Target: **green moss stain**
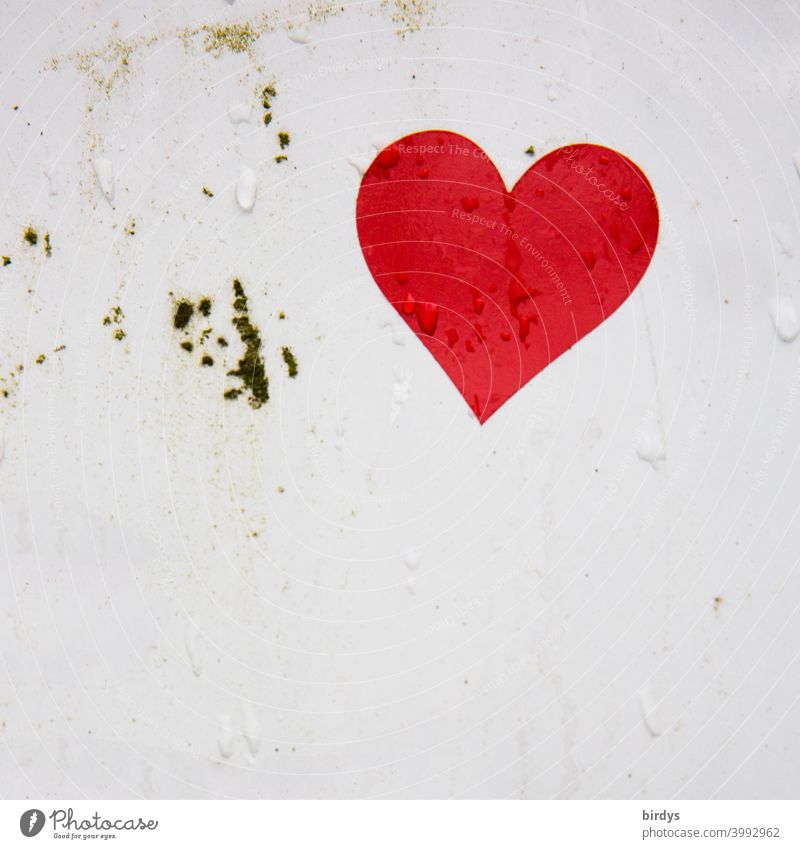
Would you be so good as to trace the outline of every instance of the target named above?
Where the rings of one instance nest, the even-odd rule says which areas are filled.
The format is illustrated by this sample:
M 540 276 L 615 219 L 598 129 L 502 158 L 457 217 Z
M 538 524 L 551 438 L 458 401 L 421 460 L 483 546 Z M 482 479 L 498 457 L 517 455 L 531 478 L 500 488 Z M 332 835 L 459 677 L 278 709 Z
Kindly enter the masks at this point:
M 23 239 L 30 245 L 35 247 L 38 243 L 38 234 L 36 230 L 29 226 L 23 231 Z
M 199 301 L 198 306 L 198 311 L 205 317 L 210 316 L 212 308 L 212 302 L 210 298 L 204 297 Z
M 272 122 L 271 101 L 277 94 L 276 90 L 273 84 L 268 84 L 263 89 L 261 93 L 261 104 L 265 111 L 263 122 L 266 127 Z
M 282 356 L 288 370 L 288 374 L 290 378 L 295 378 L 298 372 L 298 367 L 296 359 L 293 353 L 289 347 L 284 346 L 282 349 Z
M 289 158 L 285 155 L 278 155 L 274 158 L 276 163 L 280 163 L 284 162 Z
M 525 154 L 531 157 L 535 156 L 535 149 L 533 145 L 531 145 L 525 150 Z
M 52 257 L 52 248 L 51 243 L 50 236 L 49 232 L 46 232 L 43 237 L 45 253 L 47 257 Z
M 184 299 L 179 301 L 176 305 L 173 321 L 174 328 L 181 330 L 187 327 L 194 313 L 194 305 L 189 301 Z
M 192 352 L 194 347 L 193 343 L 187 340 L 182 342 L 181 343 L 181 348 L 188 352 Z
M 201 365 L 206 367 L 210 367 L 214 365 L 214 360 L 210 355 L 206 354 L 201 357 Z
M 2 262 L 4 267 L 8 266 L 12 264 L 12 259 L 8 256 L 3 256 L 2 258 Z
M 123 311 L 120 305 L 116 305 L 101 319 L 104 326 L 117 326 L 113 333 L 113 337 L 118 341 L 122 341 L 126 337 L 126 333 L 121 326 L 125 316 Z
M 214 192 L 206 186 L 202 186 L 202 193 L 208 197 L 210 198 L 214 197 Z
M 228 371 L 228 375 L 239 378 L 244 385 L 244 389 L 229 390 L 224 393 L 224 397 L 230 399 L 237 398 L 246 388 L 250 393 L 249 404 L 255 409 L 259 408 L 269 399 L 268 384 L 264 360 L 261 354 L 262 343 L 259 329 L 250 321 L 248 302 L 241 280 L 233 279 L 233 305 L 234 315 L 232 322 L 238 333 L 245 350 L 236 369 Z
M 291 141 L 289 132 L 282 131 L 278 133 L 278 138 L 279 144 L 281 149 L 288 147 Z

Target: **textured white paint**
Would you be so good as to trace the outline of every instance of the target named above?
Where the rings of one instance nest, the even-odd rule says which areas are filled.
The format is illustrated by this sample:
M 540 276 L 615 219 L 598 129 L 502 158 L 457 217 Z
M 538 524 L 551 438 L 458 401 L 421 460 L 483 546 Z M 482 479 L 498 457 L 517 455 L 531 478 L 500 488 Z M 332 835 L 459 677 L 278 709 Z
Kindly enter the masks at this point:
M 800 794 L 798 569 L 800 374 L 797 361 L 796 318 L 774 295 L 797 304 L 800 185 L 791 160 L 798 149 L 797 20 L 783 3 L 689 7 L 669 2 L 607 8 L 589 0 L 558 8 L 524 3 L 437 2 L 435 26 L 397 34 L 396 4 L 345 3 L 345 11 L 308 16 L 308 0 L 235 5 L 224 20 L 265 14 L 276 23 L 245 52 L 208 53 L 202 37 L 174 38 L 227 12 L 221 0 L 163 7 L 101 1 L 56 17 L 43 4 L 16 4 L 3 42 L 2 131 L 0 252 L 14 261 L 0 272 L 0 413 L 9 442 L 0 469 L 0 792 L 5 798 L 279 797 L 641 798 L 797 798 Z M 377 145 L 433 125 L 467 133 L 491 155 L 509 186 L 540 156 L 576 140 L 606 144 L 630 155 L 651 178 L 664 219 L 651 269 L 626 305 L 521 391 L 483 427 L 372 282 L 359 249 L 354 216 L 358 185 Z M 243 280 L 270 376 L 270 401 L 260 410 L 221 398 L 243 349 L 232 321 L 232 277 Z M 135 41 L 126 70 L 105 87 L 115 63 L 101 62 L 102 85 L 65 54 L 102 50 L 108 37 Z M 172 326 L 174 297 L 213 296 L 213 314 L 190 327 L 191 355 Z M 101 201 L 95 158 L 113 151 L 113 209 Z M 53 258 L 20 241 L 28 223 L 53 237 Z M 125 343 L 114 340 L 102 318 L 118 303 L 125 309 Z M 314 45 L 299 50 L 286 36 L 287 18 L 314 35 Z M 274 79 L 273 124 L 263 126 L 259 92 Z M 236 197 L 240 162 L 250 166 L 245 216 Z M 275 164 L 280 129 L 291 132 L 290 163 Z M 301 370 L 286 380 L 280 347 L 291 345 Z M 60 193 L 51 196 L 41 171 L 56 160 Z M 230 104 L 251 105 L 251 124 L 229 121 Z M 200 350 L 214 354 L 214 368 L 199 366 Z

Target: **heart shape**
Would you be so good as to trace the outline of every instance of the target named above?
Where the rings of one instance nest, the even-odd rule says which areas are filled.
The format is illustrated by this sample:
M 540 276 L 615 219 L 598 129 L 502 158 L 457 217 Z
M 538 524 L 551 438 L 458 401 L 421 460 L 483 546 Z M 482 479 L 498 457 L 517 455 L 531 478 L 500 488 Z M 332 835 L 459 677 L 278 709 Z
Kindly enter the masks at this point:
M 432 130 L 409 135 L 382 149 L 363 176 L 357 200 L 357 227 L 364 258 L 379 288 L 445 371 L 482 423 L 533 377 L 610 316 L 627 299 L 647 269 L 655 248 L 659 225 L 658 205 L 648 179 L 635 164 L 615 150 L 591 144 L 577 144 L 557 149 L 534 163 L 509 192 L 489 156 L 471 140 L 453 132 Z

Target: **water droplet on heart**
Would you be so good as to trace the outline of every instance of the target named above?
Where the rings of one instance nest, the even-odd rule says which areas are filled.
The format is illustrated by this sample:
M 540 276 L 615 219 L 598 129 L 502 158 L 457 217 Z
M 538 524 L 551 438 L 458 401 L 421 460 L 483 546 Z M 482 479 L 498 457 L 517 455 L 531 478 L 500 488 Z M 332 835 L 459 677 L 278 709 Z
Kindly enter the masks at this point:
M 605 165 L 609 163 L 609 159 L 607 155 L 603 154 L 601 154 L 598 160 L 600 164 Z
M 428 303 L 420 303 L 417 312 L 417 316 L 419 323 L 420 329 L 427 334 L 432 335 L 435 333 L 438 322 L 439 314 L 439 307 L 434 304 Z
M 407 285 L 409 281 L 408 275 L 404 273 L 399 273 L 397 276 L 397 283 L 400 285 Z
M 527 290 L 518 279 L 512 279 L 508 288 L 508 294 L 512 315 L 517 316 L 520 304 L 528 300 L 535 298 L 542 293 L 536 289 Z
M 642 248 L 644 243 L 642 238 L 640 234 L 636 233 L 630 240 L 627 245 L 628 249 L 631 253 L 636 253 Z
M 403 302 L 401 306 L 402 312 L 406 315 L 412 315 L 415 311 L 416 307 L 416 303 L 412 295 L 408 294 Z
M 419 153 L 416 156 L 416 164 L 419 166 L 423 164 L 424 164 L 425 160 L 423 155 Z
M 500 336 L 502 340 L 507 342 L 508 340 L 509 342 L 512 337 L 512 335 L 508 330 L 505 330 L 501 331 Z
M 545 192 L 542 188 L 536 188 L 534 192 L 535 196 L 540 198 L 544 196 Z
M 447 342 L 449 347 L 452 349 L 458 340 L 458 332 L 453 328 L 448 328 L 446 331 Z
M 473 308 L 476 314 L 480 315 L 483 311 L 485 307 L 485 300 L 481 297 L 475 293 L 473 295 Z
M 484 328 L 481 323 L 475 323 L 474 328 L 481 341 L 486 341 L 486 332 Z
M 479 207 L 479 202 L 478 198 L 474 197 L 463 197 L 461 200 L 462 208 L 468 213 L 470 213 Z
M 594 252 L 590 250 L 581 251 L 581 257 L 587 269 L 591 271 L 596 263 L 596 256 Z
M 612 238 L 615 242 L 619 242 L 621 237 L 619 222 L 617 220 L 613 220 L 609 226 L 609 233 Z
M 504 199 L 505 206 L 509 211 L 513 211 L 516 206 L 516 200 L 512 196 L 507 194 Z
M 510 243 L 507 248 L 505 258 L 505 262 L 506 266 L 512 273 L 516 273 L 519 269 L 521 265 L 521 255 L 515 244 Z
M 466 350 L 470 353 L 474 353 L 475 349 L 474 345 L 470 339 L 467 339 L 465 343 Z
M 621 191 L 620 194 L 623 200 L 627 201 L 631 200 L 632 196 L 632 192 L 630 186 L 624 186 Z
M 384 169 L 389 169 L 394 167 L 399 163 L 400 157 L 400 150 L 394 145 L 385 149 L 378 154 L 376 161 L 379 166 Z
M 520 340 L 524 343 L 529 334 L 531 324 L 538 324 L 538 316 L 521 316 L 519 319 L 519 332 Z
M 429 170 L 426 166 L 418 170 L 417 175 L 420 179 L 427 179 L 429 175 Z

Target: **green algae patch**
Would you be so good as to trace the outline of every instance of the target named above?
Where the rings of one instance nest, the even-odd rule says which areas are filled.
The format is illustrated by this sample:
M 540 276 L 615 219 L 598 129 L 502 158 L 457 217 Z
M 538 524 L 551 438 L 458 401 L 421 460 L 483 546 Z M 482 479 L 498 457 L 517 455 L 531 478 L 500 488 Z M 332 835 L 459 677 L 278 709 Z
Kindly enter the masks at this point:
M 235 399 L 246 390 L 250 392 L 249 403 L 256 410 L 269 400 L 268 387 L 269 383 L 263 358 L 261 354 L 262 343 L 259 329 L 250 321 L 248 302 L 241 280 L 233 279 L 233 305 L 234 315 L 232 322 L 244 347 L 244 352 L 239 361 L 237 368 L 228 371 L 228 376 L 240 378 L 244 388 L 228 390 L 224 393 L 224 397 L 230 400 Z
M 233 53 L 240 53 L 247 52 L 253 45 L 261 33 L 249 23 L 244 22 L 211 26 L 205 31 L 204 49 L 216 56 L 220 56 L 225 49 Z
M 36 246 L 38 243 L 38 234 L 36 230 L 29 226 L 23 231 L 23 239 L 31 246 Z
M 186 328 L 190 321 L 194 313 L 194 305 L 189 301 L 184 299 L 179 301 L 176 305 L 175 311 L 173 319 L 173 324 L 175 328 L 181 330 Z
M 125 331 L 121 326 L 125 318 L 124 313 L 120 305 L 115 305 L 103 318 L 101 323 L 105 326 L 117 326 L 113 333 L 113 337 L 118 341 L 122 341 L 127 335 Z
M 288 374 L 290 378 L 295 378 L 298 372 L 298 368 L 297 361 L 293 353 L 289 347 L 284 346 L 282 349 L 282 357 L 288 369 Z
M 287 148 L 291 142 L 290 134 L 285 131 L 280 131 L 278 134 L 278 139 L 281 150 Z

